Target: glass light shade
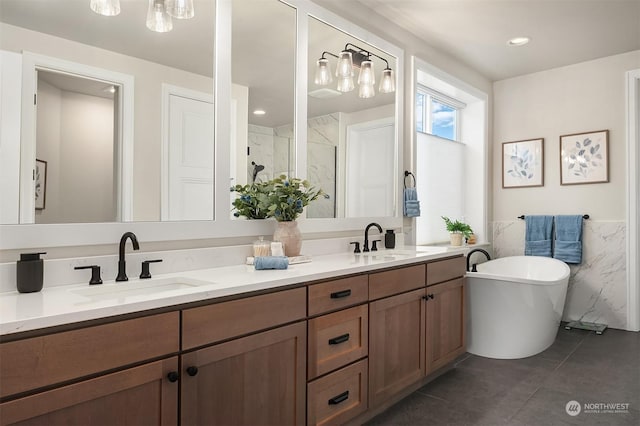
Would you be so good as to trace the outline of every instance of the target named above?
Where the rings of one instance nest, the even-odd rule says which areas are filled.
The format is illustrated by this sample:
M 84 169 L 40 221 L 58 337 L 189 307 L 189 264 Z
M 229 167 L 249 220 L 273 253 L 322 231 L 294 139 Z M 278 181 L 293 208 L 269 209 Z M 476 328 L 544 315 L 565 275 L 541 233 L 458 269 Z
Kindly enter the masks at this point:
M 382 75 L 379 88 L 380 93 L 391 93 L 395 91 L 395 82 L 393 70 L 387 68 L 382 71 Z
M 370 98 L 375 96 L 375 91 L 373 83 L 371 84 L 361 84 L 360 83 L 358 96 L 361 98 Z
M 167 32 L 172 30 L 173 26 L 171 16 L 167 12 L 165 2 L 164 0 L 149 0 L 149 5 L 146 22 L 146 25 L 150 30 L 158 32 Z
M 166 0 L 166 9 L 168 14 L 174 18 L 181 19 L 189 19 L 194 17 L 194 11 L 193 0 Z
M 363 84 L 371 85 L 375 84 L 375 78 L 373 64 L 372 60 L 366 60 L 361 63 L 360 74 L 359 72 L 358 83 Z
M 338 63 L 336 69 L 336 76 L 340 78 L 352 77 L 354 74 L 353 70 L 353 66 L 352 53 L 348 51 L 342 51 L 339 56 Z
M 338 81 L 337 90 L 341 92 L 348 92 L 352 91 L 355 87 L 354 84 L 353 79 L 350 75 L 349 77 L 341 78 Z
M 327 58 L 322 58 L 317 61 L 317 67 L 315 77 L 315 81 L 314 79 L 316 85 L 326 85 L 332 82 L 333 80 L 329 62 Z
M 120 12 L 120 0 L 91 0 L 90 5 L 91 10 L 98 14 L 106 16 L 117 16 Z

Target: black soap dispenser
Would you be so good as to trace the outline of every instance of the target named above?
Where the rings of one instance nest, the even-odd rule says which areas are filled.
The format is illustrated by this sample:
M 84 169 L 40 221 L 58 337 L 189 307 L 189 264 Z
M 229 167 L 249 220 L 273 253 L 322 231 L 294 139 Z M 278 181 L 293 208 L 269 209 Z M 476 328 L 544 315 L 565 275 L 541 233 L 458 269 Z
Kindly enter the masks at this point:
M 16 274 L 17 290 L 21 293 L 29 293 L 42 291 L 43 286 L 43 260 L 39 257 L 47 252 L 39 252 L 37 253 L 24 253 L 20 255 L 20 259 L 17 263 L 17 276 Z
M 385 234 L 384 239 L 385 248 L 390 249 L 396 248 L 395 247 L 395 235 L 394 230 L 390 229 L 388 229 Z

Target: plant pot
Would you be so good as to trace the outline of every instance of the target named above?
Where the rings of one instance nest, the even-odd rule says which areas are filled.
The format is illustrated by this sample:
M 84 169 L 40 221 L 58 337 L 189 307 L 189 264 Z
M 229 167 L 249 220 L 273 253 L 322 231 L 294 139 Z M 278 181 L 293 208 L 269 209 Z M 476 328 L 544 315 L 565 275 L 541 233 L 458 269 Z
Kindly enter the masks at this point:
M 273 236 L 274 241 L 279 241 L 283 244 L 286 257 L 291 257 L 300 255 L 302 243 L 302 236 L 299 230 L 297 221 L 282 221 L 277 223 L 276 229 Z
M 450 233 L 450 238 L 451 246 L 460 246 L 462 245 L 463 235 L 461 232 L 454 232 Z

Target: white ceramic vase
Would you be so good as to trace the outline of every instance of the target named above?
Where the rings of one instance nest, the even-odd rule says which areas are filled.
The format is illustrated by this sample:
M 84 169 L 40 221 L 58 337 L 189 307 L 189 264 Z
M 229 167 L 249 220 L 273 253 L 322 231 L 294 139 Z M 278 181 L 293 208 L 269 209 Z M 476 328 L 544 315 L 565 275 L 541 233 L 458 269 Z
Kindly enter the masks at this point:
M 291 257 L 300 255 L 302 243 L 302 236 L 299 230 L 297 221 L 281 221 L 277 222 L 277 226 L 273 236 L 273 240 L 282 242 L 284 248 L 284 252 L 287 257 Z

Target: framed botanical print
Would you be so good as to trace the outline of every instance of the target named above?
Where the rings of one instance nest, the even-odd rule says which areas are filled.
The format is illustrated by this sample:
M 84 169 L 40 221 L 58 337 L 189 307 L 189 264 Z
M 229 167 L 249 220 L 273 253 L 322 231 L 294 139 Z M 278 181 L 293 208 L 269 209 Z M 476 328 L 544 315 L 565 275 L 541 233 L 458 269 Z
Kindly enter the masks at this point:
M 510 142 L 506 142 L 502 144 L 502 188 L 535 187 L 544 185 L 544 138 L 526 140 Z
M 600 130 L 591 132 L 572 134 L 560 136 L 560 151 L 561 185 L 583 184 L 596 183 L 605 183 L 609 181 L 608 160 L 608 130 Z
M 45 208 L 46 196 L 47 172 L 47 162 L 42 160 L 36 159 L 35 170 L 35 210 L 42 210 Z

